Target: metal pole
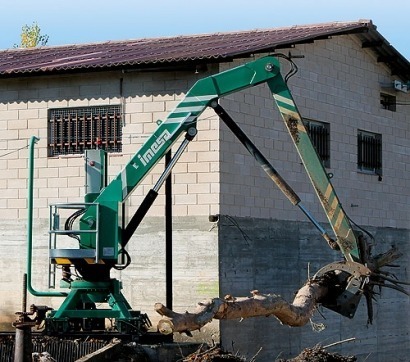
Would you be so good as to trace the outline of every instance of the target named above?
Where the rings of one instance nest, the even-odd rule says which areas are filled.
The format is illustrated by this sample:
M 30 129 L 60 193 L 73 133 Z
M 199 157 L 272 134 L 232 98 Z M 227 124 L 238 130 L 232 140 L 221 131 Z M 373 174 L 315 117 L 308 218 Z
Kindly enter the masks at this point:
M 20 326 L 16 328 L 15 339 L 14 362 L 25 362 L 32 361 L 32 351 L 31 330 L 31 326 Z
M 211 105 L 222 120 L 259 164 L 261 165 L 263 169 L 279 188 L 292 204 L 299 207 L 301 211 L 305 214 L 333 249 L 334 241 L 321 226 L 319 223 L 307 209 L 303 206 L 299 197 L 295 192 L 280 175 L 269 162 L 264 155 L 263 155 L 242 130 L 219 104 L 215 101 L 211 103 Z
M 133 216 L 124 230 L 122 240 L 122 244 L 123 248 L 127 244 L 134 233 L 150 208 L 158 195 L 158 191 L 167 179 L 176 163 L 179 159 L 191 140 L 193 139 L 197 132 L 194 127 L 188 129 L 184 139 L 177 150 L 174 155 L 169 161 L 168 165 L 166 165 L 165 169 L 152 189 L 148 193 Z
M 172 185 L 171 174 L 169 174 L 166 180 L 165 185 L 165 246 L 166 268 L 166 307 L 172 310 L 173 306 L 173 272 L 172 247 L 173 243 L 172 236 Z M 171 160 L 171 150 L 166 153 L 165 159 L 165 166 L 167 167 Z
M 16 313 L 20 316 L 13 324 L 16 328 L 15 336 L 14 351 L 14 362 L 26 362 L 32 360 L 32 350 L 31 331 L 32 323 L 28 317 L 26 312 L 27 304 L 27 275 L 26 272 L 23 276 L 23 285 L 22 308 L 22 313 Z

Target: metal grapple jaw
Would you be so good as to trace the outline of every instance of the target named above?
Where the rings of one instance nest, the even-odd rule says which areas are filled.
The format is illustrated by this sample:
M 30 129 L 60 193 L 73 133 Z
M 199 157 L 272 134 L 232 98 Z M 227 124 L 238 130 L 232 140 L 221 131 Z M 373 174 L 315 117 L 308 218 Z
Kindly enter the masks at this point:
M 365 285 L 368 283 L 371 272 L 367 267 L 359 263 L 348 261 L 330 263 L 322 268 L 315 274 L 314 279 L 323 279 L 328 287 L 329 291 L 326 296 L 321 302 L 323 306 L 349 318 L 353 318 L 357 309 L 359 303 L 364 292 Z

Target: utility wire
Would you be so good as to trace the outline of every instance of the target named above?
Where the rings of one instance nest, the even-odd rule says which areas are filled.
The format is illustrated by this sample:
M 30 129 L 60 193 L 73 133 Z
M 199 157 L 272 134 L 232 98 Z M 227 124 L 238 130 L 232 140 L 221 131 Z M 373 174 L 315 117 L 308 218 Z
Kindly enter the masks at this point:
M 28 145 L 25 146 L 11 151 L 10 151 L 4 154 L 0 155 L 0 159 L 1 158 L 14 153 L 27 148 L 30 146 Z

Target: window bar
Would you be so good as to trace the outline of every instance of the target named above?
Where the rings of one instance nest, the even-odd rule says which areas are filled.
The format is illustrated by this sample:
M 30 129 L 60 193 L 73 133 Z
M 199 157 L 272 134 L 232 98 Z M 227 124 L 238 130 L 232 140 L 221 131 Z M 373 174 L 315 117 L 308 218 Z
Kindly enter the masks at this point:
M 104 135 L 104 124 L 105 118 L 104 114 L 98 113 L 98 126 L 99 130 L 98 135 L 98 139 L 97 144 L 98 148 L 103 148 L 103 144 L 102 142 Z
M 101 137 L 101 133 L 102 129 L 101 124 L 101 113 L 98 113 L 96 116 L 96 131 L 95 144 L 95 148 L 97 149 L 101 148 L 99 146 L 99 144 Z
M 52 129 L 53 129 L 52 138 L 52 155 L 54 156 L 55 152 L 56 154 L 57 144 L 57 121 L 55 115 L 53 118 Z
M 125 122 L 121 111 L 117 116 L 117 121 L 115 124 L 115 130 L 116 140 L 115 138 L 116 144 L 116 149 L 120 151 L 121 149 L 122 151 L 122 124 L 126 124 L 123 122 Z M 117 136 L 118 134 L 118 138 Z
M 112 114 L 112 119 L 109 125 L 109 139 L 110 147 L 111 149 L 115 149 L 115 142 L 114 144 L 115 134 L 114 134 L 116 119 L 116 112 L 114 109 L 114 112 Z
M 358 165 L 360 170 L 363 166 L 363 154 L 362 156 L 363 150 L 363 146 L 362 135 L 363 134 L 359 133 L 358 138 L 357 150 L 358 158 Z
M 104 131 L 104 135 L 105 134 L 103 138 L 105 145 L 105 149 L 108 151 L 110 144 L 109 136 L 110 136 L 109 130 L 110 116 L 107 109 L 106 115 L 105 113 Z
M 114 109 L 114 111 L 112 114 L 112 119 L 109 124 L 108 130 L 109 134 L 108 140 L 109 144 L 111 150 L 115 149 L 114 140 L 115 136 L 114 132 L 116 120 L 116 112 Z
M 58 124 L 58 119 L 59 118 L 55 117 L 54 128 L 54 152 L 57 152 L 58 146 L 58 139 L 59 135 Z
M 76 112 L 75 119 L 75 152 L 78 152 L 80 147 L 79 146 L 79 135 L 80 137 L 79 130 L 79 125 L 78 116 L 78 112 Z
M 372 147 L 371 149 L 372 143 L 372 139 L 370 137 L 366 137 L 366 146 L 367 164 L 370 169 L 372 166 Z
M 64 120 L 62 117 L 58 119 L 59 134 L 58 139 L 58 144 L 59 150 L 63 155 L 64 153 Z
M 91 146 L 90 144 L 91 149 L 93 149 L 94 141 L 94 134 L 95 130 L 94 123 L 94 117 L 92 112 L 91 111 L 90 118 L 90 136 Z
M 120 127 L 117 128 L 121 121 L 121 112 L 120 114 L 116 114 L 116 118 L 113 126 L 114 126 L 113 132 L 114 138 L 114 145 L 115 149 L 119 149 L 117 133 L 117 129 L 120 130 Z
M 111 121 L 111 114 L 107 113 L 109 112 L 107 111 L 105 116 L 104 125 L 104 138 L 103 138 L 105 146 L 105 148 L 108 152 L 110 145 L 110 135 L 109 128 Z
M 382 144 L 381 139 L 377 139 L 377 169 L 379 172 L 382 168 L 382 157 L 381 159 L 382 151 Z
M 89 146 L 90 130 L 90 125 L 88 120 L 88 116 L 87 114 L 83 114 L 82 116 L 84 124 L 84 133 L 85 131 L 84 138 L 84 145 L 88 150 Z
M 98 143 L 97 141 L 99 140 L 101 132 L 100 121 L 101 117 L 100 113 L 99 113 L 94 116 L 95 118 L 95 130 L 94 145 L 97 150 L 98 148 Z
M 66 152 L 67 154 L 70 153 L 71 149 L 72 139 L 72 126 L 71 117 L 71 113 L 68 114 L 67 123 L 67 145 Z
M 60 125 L 61 123 L 61 149 L 63 154 L 66 154 L 65 150 L 67 138 L 67 123 L 65 118 L 63 117 L 61 120 Z
M 61 118 L 58 118 L 57 121 L 57 146 L 60 151 L 61 151 L 62 143 L 62 125 Z
M 370 161 L 371 167 L 374 171 L 375 169 L 375 150 L 374 145 L 375 147 L 375 141 L 374 137 L 371 137 L 369 140 L 369 154 L 370 158 L 369 163 Z
M 375 138 L 371 137 L 373 138 L 370 138 L 369 150 L 370 158 L 371 168 L 375 170 L 376 169 L 375 154 Z
M 113 146 L 115 150 L 118 150 L 119 146 L 118 148 L 117 130 L 117 126 L 120 121 L 121 123 L 121 118 L 119 113 L 118 115 L 115 111 L 114 116 L 115 114 L 115 121 L 113 124 Z
M 323 155 L 324 155 L 323 144 L 323 127 L 316 127 L 315 134 L 316 132 L 317 142 L 316 140 L 318 147 L 318 153 L 320 156 L 322 160 L 324 160 Z

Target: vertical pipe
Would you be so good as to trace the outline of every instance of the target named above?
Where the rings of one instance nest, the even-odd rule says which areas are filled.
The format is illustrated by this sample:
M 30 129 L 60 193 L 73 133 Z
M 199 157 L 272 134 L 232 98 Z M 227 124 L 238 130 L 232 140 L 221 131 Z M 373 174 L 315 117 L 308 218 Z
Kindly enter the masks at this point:
M 32 361 L 32 351 L 31 330 L 31 326 L 21 326 L 16 328 L 15 339 L 14 362 L 23 362 Z
M 14 362 L 24 362 L 32 360 L 32 351 L 31 330 L 31 326 L 26 316 L 27 302 L 27 273 L 23 274 L 23 279 L 22 312 L 18 320 L 13 324 L 16 328 L 15 336 L 14 351 Z
M 28 207 L 27 224 L 27 289 L 32 295 L 37 296 L 51 296 L 49 297 L 58 296 L 67 296 L 67 293 L 61 292 L 52 292 L 44 291 L 42 292 L 34 290 L 31 284 L 32 260 L 32 239 L 33 235 L 32 231 L 33 227 L 33 189 L 34 167 L 34 146 L 39 140 L 39 138 L 32 136 L 30 140 L 29 147 L 29 154 L 28 165 L 29 169 L 28 178 L 28 190 L 27 203 Z
M 27 273 L 24 273 L 23 276 L 23 289 L 22 306 L 22 311 L 24 314 L 27 310 Z
M 166 307 L 172 310 L 173 304 L 173 285 L 172 281 L 173 277 L 172 270 L 173 266 L 172 253 L 172 195 L 172 189 L 171 174 L 169 174 L 166 180 L 165 185 L 165 234 L 166 232 L 165 240 L 166 244 L 165 248 L 166 262 Z M 167 167 L 171 160 L 171 149 L 165 154 L 165 166 Z

